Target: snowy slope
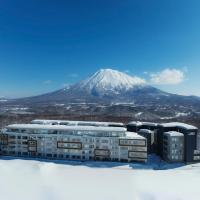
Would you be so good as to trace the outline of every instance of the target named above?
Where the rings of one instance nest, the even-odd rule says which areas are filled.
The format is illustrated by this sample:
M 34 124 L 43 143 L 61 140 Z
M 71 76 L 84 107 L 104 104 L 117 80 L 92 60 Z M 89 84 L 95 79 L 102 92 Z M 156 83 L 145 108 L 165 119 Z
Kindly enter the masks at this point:
M 57 164 L 49 162 L 30 161 L 20 160 L 0 160 L 0 199 L 5 200 L 77 200 L 150 200 L 176 200 L 199 200 L 200 198 L 199 182 L 200 178 L 200 166 L 199 164 L 167 170 L 144 170 L 133 169 L 127 166 L 121 165 L 114 167 L 105 164 L 105 167 L 98 167 L 98 163 L 94 166 L 66 164 Z
M 120 72 L 116 70 L 110 69 L 101 69 L 87 79 L 80 82 L 77 86 L 83 89 L 90 90 L 90 91 L 95 90 L 100 92 L 113 91 L 119 91 L 123 90 L 128 91 L 126 90 L 132 89 L 137 86 L 143 86 L 145 83 L 146 82 L 142 79 L 138 77 L 132 77 L 124 73 Z

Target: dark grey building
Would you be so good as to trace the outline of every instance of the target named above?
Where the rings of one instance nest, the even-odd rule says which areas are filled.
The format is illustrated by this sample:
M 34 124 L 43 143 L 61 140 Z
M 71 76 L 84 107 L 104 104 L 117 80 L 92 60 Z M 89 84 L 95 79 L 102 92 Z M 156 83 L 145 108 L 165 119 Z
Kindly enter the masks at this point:
M 184 137 L 184 162 L 189 163 L 200 161 L 200 158 L 199 160 L 197 159 L 200 154 L 198 153 L 200 153 L 197 149 L 197 139 L 198 129 L 194 126 L 183 123 L 175 122 L 171 122 L 173 123 L 165 123 L 158 125 L 157 138 L 158 147 L 157 145 L 158 154 L 162 157 L 160 158 L 164 158 L 163 148 L 164 146 L 164 134 L 165 132 L 174 131 L 178 132 L 183 133 Z
M 129 122 L 127 125 L 127 130 L 131 132 L 137 132 L 141 129 L 146 129 L 151 130 L 153 131 L 157 129 L 158 124 L 156 123 L 148 122 L 132 121 L 133 122 Z
M 156 123 L 150 122 L 132 121 L 127 124 L 127 131 L 132 132 L 136 132 L 141 135 L 145 137 L 147 139 L 148 147 L 148 153 L 156 153 L 157 151 L 157 133 L 158 124 Z M 141 131 L 139 130 L 143 130 L 144 131 Z
M 148 154 L 154 153 L 155 151 L 154 135 L 154 131 L 146 129 L 140 129 L 138 132 L 138 134 L 146 138 L 147 140 L 147 150 Z

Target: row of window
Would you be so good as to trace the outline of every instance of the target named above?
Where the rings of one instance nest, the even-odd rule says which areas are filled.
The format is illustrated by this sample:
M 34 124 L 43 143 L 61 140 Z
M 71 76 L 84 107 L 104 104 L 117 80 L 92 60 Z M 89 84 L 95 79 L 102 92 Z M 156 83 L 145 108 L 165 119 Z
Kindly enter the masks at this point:
M 99 143 L 112 144 L 116 143 L 117 145 L 119 141 L 117 140 L 100 139 L 90 138 L 72 138 L 68 137 L 63 138 L 57 137 L 41 137 L 25 136 L 21 136 L 9 135 L 9 136 L 4 139 L 8 139 L 6 138 L 11 139 L 20 139 L 18 140 L 23 139 L 23 140 L 34 139 L 38 139 L 42 140 L 47 141 L 59 140 L 65 142 L 81 142 L 81 141 L 85 143 L 96 143 L 94 142 Z M 11 141 L 10 139 L 9 141 Z
M 193 160 L 197 161 L 195 160 L 200 160 L 200 156 L 195 156 L 194 155 Z
M 137 146 L 146 146 L 146 141 L 141 139 L 142 140 L 136 139 L 138 140 L 130 139 L 120 139 L 120 140 L 119 144 L 123 146 L 130 146 L 134 145 Z
M 125 135 L 125 133 L 123 132 L 107 132 L 91 131 L 72 131 L 74 130 L 68 131 L 62 131 L 54 130 L 42 129 L 36 130 L 38 129 L 7 129 L 7 132 L 17 133 L 21 133 L 36 134 L 57 134 L 74 135 L 82 135 L 100 137 L 121 137 Z
M 182 160 L 183 158 L 183 156 L 181 155 L 172 155 L 171 158 L 173 160 Z

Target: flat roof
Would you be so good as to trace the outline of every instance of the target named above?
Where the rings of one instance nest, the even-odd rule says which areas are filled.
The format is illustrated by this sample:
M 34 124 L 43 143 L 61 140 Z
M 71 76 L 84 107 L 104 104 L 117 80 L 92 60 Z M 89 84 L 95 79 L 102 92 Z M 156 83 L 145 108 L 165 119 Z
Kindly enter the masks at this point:
M 123 123 L 115 122 L 106 122 L 90 121 L 81 121 L 65 120 L 55 120 L 39 119 L 34 119 L 36 120 L 32 120 L 31 123 L 55 123 L 53 122 L 57 123 L 55 122 L 60 123 L 69 123 L 70 126 L 70 124 L 74 125 L 78 125 L 80 122 L 80 124 L 84 124 L 88 125 L 86 124 L 103 125 L 101 126 L 115 125 L 124 126 L 124 124 Z
M 157 123 L 149 122 L 136 121 L 132 121 L 127 124 L 129 125 L 134 125 L 139 126 L 144 125 L 153 126 L 157 126 L 158 124 Z
M 141 129 L 137 132 L 145 133 L 149 133 L 150 134 L 155 132 L 148 129 Z
M 138 121 L 132 121 L 127 124 L 128 125 L 134 125 L 138 126 L 142 125 L 142 122 Z
M 170 132 L 165 132 L 164 135 L 175 136 L 184 136 L 184 134 L 176 131 L 168 131 Z
M 125 132 L 126 130 L 126 128 L 120 127 L 104 127 L 86 126 L 73 126 L 57 125 L 53 125 L 35 124 L 14 124 L 6 126 L 6 128 L 11 129 L 35 129 L 40 130 L 38 129 L 51 130 L 61 130 L 65 131 L 69 130 L 86 131 L 95 131 L 112 132 Z
M 135 132 L 127 132 L 125 133 L 128 138 L 135 139 L 145 139 L 146 141 L 146 138 L 142 136 Z
M 169 123 L 164 123 L 160 124 L 160 126 L 165 127 L 174 127 L 183 128 L 189 130 L 191 129 L 192 130 L 196 129 L 194 130 L 198 129 L 198 128 L 192 125 L 186 124 L 187 123 L 175 122 L 171 122 Z

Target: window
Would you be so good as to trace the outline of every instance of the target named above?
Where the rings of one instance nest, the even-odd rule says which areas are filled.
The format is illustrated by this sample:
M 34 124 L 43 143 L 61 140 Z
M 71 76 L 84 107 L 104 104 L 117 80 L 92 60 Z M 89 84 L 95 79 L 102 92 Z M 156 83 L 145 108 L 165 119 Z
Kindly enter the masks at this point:
M 28 140 L 27 142 L 23 142 L 23 143 L 27 143 L 28 145 L 28 151 L 31 152 L 36 152 L 37 150 L 37 141 L 35 140 Z
M 104 139 L 100 141 L 103 143 L 107 143 L 105 144 L 109 143 L 109 141 Z
M 23 141 L 22 144 L 27 145 L 29 143 L 27 141 Z
M 16 142 L 14 141 L 9 141 L 9 144 L 16 144 Z
M 9 139 L 15 139 L 16 137 L 12 135 L 11 136 L 10 134 Z
M 194 150 L 194 154 L 197 155 L 195 154 L 200 154 L 200 150 Z
M 174 142 L 177 142 L 177 138 L 173 137 L 175 138 L 172 138 L 173 143 Z
M 200 156 L 195 156 L 194 155 L 193 160 L 197 161 L 195 160 L 200 160 Z
M 60 140 L 57 144 L 57 148 L 68 149 L 82 149 L 82 143 L 78 142 L 74 143 L 76 142 L 72 143 L 74 142 L 60 142 Z
M 19 132 L 19 129 L 11 129 L 11 132 Z
M 58 158 L 59 156 L 59 158 L 63 158 L 63 154 L 59 154 Z
M 1 134 L 0 136 L 1 144 L 4 145 L 8 145 L 8 135 L 6 134 Z
M 124 146 L 126 147 L 123 146 L 119 148 L 122 150 L 128 150 L 128 147 Z

